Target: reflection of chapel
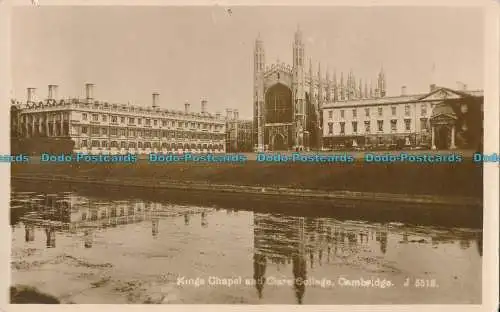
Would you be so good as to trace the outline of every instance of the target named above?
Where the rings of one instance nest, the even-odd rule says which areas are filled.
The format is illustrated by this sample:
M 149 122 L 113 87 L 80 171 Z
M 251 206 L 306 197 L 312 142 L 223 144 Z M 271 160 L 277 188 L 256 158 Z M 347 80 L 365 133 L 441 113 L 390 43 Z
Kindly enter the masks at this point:
M 253 265 L 255 285 L 259 299 L 264 297 L 266 282 L 266 276 L 274 276 L 267 268 L 271 264 L 286 276 L 293 277 L 295 283 L 293 287 L 297 304 L 303 304 L 307 288 L 301 281 L 308 279 L 308 269 L 313 271 L 317 266 L 321 266 L 345 252 L 356 253 L 367 248 L 379 247 L 382 254 L 386 253 L 388 246 L 388 232 L 386 228 L 380 228 L 373 231 L 357 225 L 347 226 L 332 220 L 323 220 L 301 217 L 286 217 L 272 218 L 264 214 L 254 214 L 254 246 Z

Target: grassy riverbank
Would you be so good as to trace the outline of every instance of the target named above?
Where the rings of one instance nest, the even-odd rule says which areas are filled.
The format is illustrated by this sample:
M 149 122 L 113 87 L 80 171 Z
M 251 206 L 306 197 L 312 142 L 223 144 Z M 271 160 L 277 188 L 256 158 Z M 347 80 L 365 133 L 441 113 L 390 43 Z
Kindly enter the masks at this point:
M 409 163 L 377 164 L 355 163 L 351 164 L 261 163 L 252 161 L 242 164 L 209 164 L 203 163 L 150 164 L 143 160 L 135 164 L 100 164 L 96 165 L 75 163 L 63 164 L 12 164 L 11 169 L 12 175 L 66 175 L 74 177 L 85 177 L 100 178 L 111 177 L 115 179 L 147 178 L 162 181 L 182 181 L 205 182 L 216 184 L 260 186 L 273 186 L 299 188 L 315 190 L 368 192 L 402 194 L 419 194 L 443 196 L 482 197 L 482 169 L 479 165 L 467 162 L 455 164 L 413 164 Z

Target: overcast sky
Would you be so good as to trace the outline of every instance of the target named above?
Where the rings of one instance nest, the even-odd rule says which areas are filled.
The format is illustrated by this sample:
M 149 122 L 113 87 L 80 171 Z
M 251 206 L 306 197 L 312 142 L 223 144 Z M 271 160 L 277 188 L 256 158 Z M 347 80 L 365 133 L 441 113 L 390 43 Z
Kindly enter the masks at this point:
M 327 67 L 340 78 L 340 72 L 352 69 L 358 79 L 375 81 L 382 64 L 386 73 L 388 95 L 399 95 L 402 85 L 406 85 L 408 93 L 426 92 L 432 82 L 455 89 L 458 81 L 466 83 L 469 89 L 483 89 L 483 11 L 474 8 L 343 7 L 233 7 L 231 15 L 223 7 L 57 7 L 15 7 L 12 18 L 12 45 L 13 97 L 25 100 L 27 87 L 36 87 L 39 99 L 47 97 L 47 84 L 59 84 L 59 97 L 84 97 L 84 83 L 91 82 L 96 85 L 94 94 L 97 99 L 112 102 L 151 105 L 151 92 L 160 92 L 160 106 L 181 109 L 188 99 L 193 110 L 200 110 L 200 97 L 207 97 L 209 112 L 223 111 L 227 108 L 238 108 L 242 117 L 252 117 L 253 61 L 254 42 L 259 31 L 264 42 L 267 64 L 279 60 L 291 64 L 293 37 L 299 23 L 304 36 L 306 59 L 312 58 L 315 73 L 320 60 L 323 76 Z

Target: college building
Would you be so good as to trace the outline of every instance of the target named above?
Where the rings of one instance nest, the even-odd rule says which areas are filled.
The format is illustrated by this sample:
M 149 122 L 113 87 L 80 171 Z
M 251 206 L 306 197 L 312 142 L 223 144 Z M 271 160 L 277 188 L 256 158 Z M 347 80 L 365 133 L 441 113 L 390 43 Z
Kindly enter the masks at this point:
M 260 36 L 256 39 L 254 51 L 254 106 L 253 133 L 255 150 L 315 150 L 324 149 L 362 147 L 390 148 L 394 146 L 405 147 L 443 149 L 466 148 L 476 149 L 478 145 L 482 145 L 483 103 L 483 90 L 467 90 L 465 83 L 456 89 L 437 86 L 433 84 L 428 92 L 417 94 L 407 94 L 406 87 L 402 87 L 401 95 L 388 96 L 384 68 L 380 70 L 373 86 L 365 80 L 357 78 L 353 72 L 330 75 L 329 71 L 322 72 L 320 63 L 315 71 L 310 58 L 308 71 L 305 65 L 305 46 L 301 30 L 296 30 L 292 46 L 293 61 L 291 65 L 278 61 L 270 65 L 266 63 L 264 43 Z
M 27 101 L 23 103 L 12 100 L 12 117 L 11 132 L 15 133 L 15 137 L 22 139 L 42 138 L 69 139 L 74 142 L 73 152 L 79 152 L 95 154 L 107 153 L 114 154 L 124 154 L 128 153 L 141 154 L 156 152 L 204 152 L 221 153 L 225 152 L 225 122 L 220 113 L 212 114 L 208 113 L 207 108 L 208 103 L 206 99 L 201 99 L 201 111 L 197 112 L 191 111 L 191 104 L 186 101 L 184 111 L 159 108 L 159 93 L 153 93 L 151 106 L 145 107 L 126 104 L 117 104 L 94 100 L 94 84 L 85 84 L 86 98 L 57 99 L 57 85 L 49 85 L 48 95 L 45 100 L 35 100 L 35 88 L 27 88 Z
M 230 153 L 243 152 L 253 152 L 253 125 L 252 120 L 245 120 L 239 118 L 239 113 L 237 109 L 231 109 L 227 108 L 226 111 L 226 152 Z
M 410 95 L 406 94 L 406 86 L 402 87 L 401 95 L 395 96 L 388 96 L 382 95 L 372 96 L 361 92 L 357 99 L 350 99 L 331 102 L 323 105 L 323 122 L 324 148 L 331 149 L 354 148 L 396 148 L 463 149 L 479 149 L 482 145 L 483 121 L 483 90 L 468 90 L 464 84 L 459 90 L 431 85 L 428 93 Z

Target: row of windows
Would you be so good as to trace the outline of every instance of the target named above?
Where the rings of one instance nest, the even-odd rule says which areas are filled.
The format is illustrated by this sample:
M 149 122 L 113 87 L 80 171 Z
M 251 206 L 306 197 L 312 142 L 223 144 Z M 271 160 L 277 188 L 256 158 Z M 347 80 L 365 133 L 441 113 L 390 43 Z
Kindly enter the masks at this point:
M 217 130 L 222 128 L 222 125 L 215 125 L 206 123 L 179 121 L 162 119 L 161 123 L 163 127 L 171 126 L 174 127 L 179 127 L 203 129 Z M 143 125 L 143 118 L 111 116 L 110 120 L 112 124 L 113 123 L 118 123 L 118 119 L 122 125 L 123 124 L 134 125 Z M 156 119 L 144 118 L 144 125 L 149 126 L 153 125 L 154 126 L 158 126 L 160 120 Z M 100 120 L 99 118 L 99 114 L 91 114 L 92 119 L 91 120 L 96 122 L 100 121 L 107 122 L 108 119 L 107 115 L 102 115 Z M 82 120 L 88 120 L 88 113 L 82 113 Z
M 122 142 L 114 141 L 109 142 L 107 141 L 102 141 L 94 140 L 90 141 L 90 147 L 89 145 L 89 141 L 85 140 L 81 140 L 81 147 L 104 148 L 136 148 L 142 149 L 151 148 L 173 149 L 177 148 L 184 149 L 223 149 L 223 144 L 201 144 L 175 143 L 169 144 L 169 143 L 149 142 L 130 142 L 120 141 Z
M 21 120 L 21 122 L 30 123 L 34 122 L 33 121 L 37 122 L 44 123 L 48 121 L 54 121 L 69 120 L 69 113 L 65 112 L 67 113 L 62 113 L 50 114 L 50 113 L 43 115 L 38 115 L 26 114 L 22 115 Z
M 47 128 L 43 127 L 40 129 L 39 127 L 31 128 L 33 127 L 28 127 L 27 129 L 23 127 L 21 129 L 21 136 L 25 137 L 30 136 L 28 137 L 36 136 L 34 137 L 41 136 L 46 136 L 46 135 L 51 137 L 54 136 L 68 136 L 69 134 L 69 128 L 66 124 L 62 129 L 59 127 L 54 128 L 52 127 Z
M 428 119 L 423 117 L 420 121 L 420 127 L 421 131 L 428 130 Z M 405 131 L 410 131 L 411 127 L 412 119 L 404 119 L 404 127 Z M 364 121 L 364 133 L 371 133 L 371 121 Z M 377 131 L 380 132 L 384 131 L 384 120 L 377 120 Z M 390 123 L 391 127 L 391 131 L 397 131 L 398 127 L 398 120 L 391 120 Z M 358 122 L 354 120 L 351 124 L 353 133 L 358 133 Z M 345 134 L 345 122 L 340 122 L 340 134 Z M 328 133 L 333 135 L 333 123 L 328 123 Z
M 410 116 L 411 114 L 411 106 L 412 105 L 408 104 L 404 106 L 404 112 L 405 116 Z M 421 104 L 421 115 L 424 116 L 427 114 L 427 104 Z M 392 108 L 391 106 L 391 112 L 392 116 L 396 116 L 397 114 L 397 106 L 393 106 Z M 370 117 L 370 112 L 371 114 L 370 108 L 364 108 L 364 113 L 365 117 Z M 356 118 L 358 114 L 358 110 L 356 108 L 352 109 L 352 118 Z M 377 111 L 379 117 L 383 116 L 383 107 L 379 107 L 378 106 Z M 333 110 L 329 110 L 331 111 L 328 111 L 328 115 L 329 119 L 333 119 Z M 340 110 L 340 116 L 341 118 L 345 118 L 345 110 L 341 109 L 343 110 Z
M 135 210 L 133 207 L 122 207 L 118 208 L 113 206 L 110 210 L 109 217 L 116 217 L 128 215 L 134 215 L 136 211 Z M 87 212 L 82 212 L 81 216 L 81 220 L 84 221 L 90 220 L 91 221 L 97 221 L 99 217 L 99 211 L 95 210 L 91 210 L 93 211 L 90 211 L 90 217 Z M 108 214 L 106 210 L 103 210 L 100 212 L 101 218 L 107 218 Z M 136 210 L 140 213 L 142 210 L 140 207 Z
M 151 130 L 129 129 L 117 128 L 109 128 L 90 127 L 90 134 L 93 136 L 108 135 L 112 136 L 133 137 L 142 137 L 149 138 L 156 137 L 171 138 L 179 137 L 181 138 L 218 139 L 223 139 L 226 134 L 220 133 L 221 134 L 187 132 L 183 131 Z M 89 128 L 85 126 L 81 126 L 81 134 L 89 134 Z
M 118 111 L 125 112 L 129 112 L 143 114 L 149 114 L 157 116 L 159 115 L 166 116 L 173 114 L 186 115 L 186 114 L 179 111 L 160 109 L 159 107 L 153 108 L 155 107 L 140 107 L 121 104 L 122 105 L 116 104 L 112 104 L 105 102 L 94 101 L 92 108 L 95 110 L 110 110 L 110 109 L 116 113 Z M 79 107 L 84 109 L 88 109 L 91 103 L 85 102 L 80 102 Z M 192 115 L 202 116 L 206 116 L 208 114 L 198 113 L 193 113 Z M 71 103 L 79 103 L 75 98 Z

